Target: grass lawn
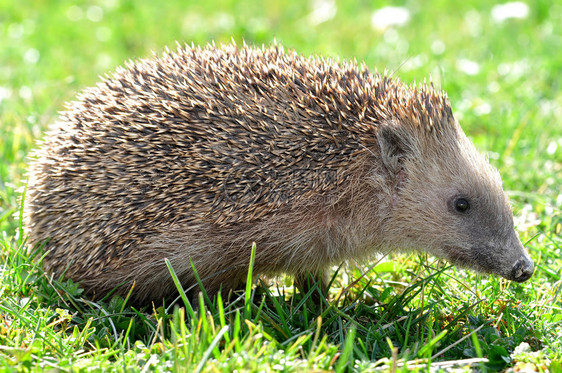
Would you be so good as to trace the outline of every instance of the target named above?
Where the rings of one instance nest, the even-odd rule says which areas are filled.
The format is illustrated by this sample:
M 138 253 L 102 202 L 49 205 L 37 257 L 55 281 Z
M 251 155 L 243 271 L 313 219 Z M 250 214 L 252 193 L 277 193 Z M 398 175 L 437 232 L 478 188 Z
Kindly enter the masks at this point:
M 506 5 L 479 0 L 459 2 L 436 0 L 398 1 L 397 16 L 375 12 L 391 2 L 363 1 L 269 1 L 262 4 L 249 0 L 181 1 L 98 0 L 94 1 L 0 1 L 0 370 L 232 372 L 236 371 L 347 371 L 464 369 L 562 372 L 562 60 L 562 3 L 544 0 Z M 517 230 L 536 264 L 535 276 L 523 285 L 460 270 L 424 255 L 395 255 L 374 263 L 348 263 L 340 267 L 333 279 L 328 301 L 319 304 L 293 290 L 289 278 L 269 287 L 257 285 L 230 303 L 201 299 L 195 311 L 182 299 L 176 307 L 136 310 L 117 298 L 94 302 L 82 296 L 79 285 L 47 276 L 25 250 L 18 217 L 20 189 L 25 183 L 26 156 L 67 101 L 128 59 L 146 57 L 178 41 L 200 44 L 246 40 L 257 45 L 275 40 L 305 55 L 313 54 L 365 61 L 370 68 L 393 73 L 405 82 L 423 81 L 426 77 L 448 93 L 455 114 L 467 134 L 499 170 L 512 201 Z M 391 20 L 404 21 L 397 25 L 382 25 Z

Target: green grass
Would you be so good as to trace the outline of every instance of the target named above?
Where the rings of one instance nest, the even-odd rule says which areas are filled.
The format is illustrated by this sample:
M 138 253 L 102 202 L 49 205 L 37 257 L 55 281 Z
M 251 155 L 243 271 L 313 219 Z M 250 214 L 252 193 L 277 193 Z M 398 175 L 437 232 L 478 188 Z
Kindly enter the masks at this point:
M 528 2 L 531 10 L 526 18 L 495 22 L 491 16 L 493 4 L 487 1 L 448 2 L 440 0 L 396 2 L 410 9 L 410 20 L 405 26 L 379 31 L 371 27 L 371 14 L 385 3 L 368 1 L 338 1 L 335 16 L 318 24 L 311 15 L 314 2 L 273 1 L 261 6 L 249 0 L 196 2 L 168 1 L 0 1 L 0 329 L 0 370 L 124 371 L 345 371 L 446 369 L 456 362 L 462 367 L 493 371 L 508 368 L 562 371 L 562 237 L 562 74 L 562 28 L 562 4 L 548 1 Z M 276 40 L 302 53 L 363 60 L 372 68 L 385 69 L 409 83 L 431 76 L 435 85 L 447 91 L 456 115 L 468 135 L 499 169 L 512 200 L 518 230 L 538 267 L 532 281 L 521 284 L 461 271 L 426 256 L 396 256 L 385 258 L 372 270 L 369 263 L 343 265 L 334 277 L 327 301 L 315 305 L 309 294 L 294 293 L 289 279 L 272 286 L 256 285 L 230 302 L 208 301 L 202 296 L 195 311 L 180 300 L 177 307 L 137 310 L 118 298 L 94 302 L 82 297 L 79 285 L 48 277 L 37 263 L 40 253 L 28 256 L 18 217 L 20 189 L 25 183 L 26 156 L 67 101 L 129 58 L 145 57 L 179 41 L 202 44 L 212 40 L 227 42 L 233 40 L 261 44 Z M 466 73 L 466 60 L 477 64 L 472 76 Z

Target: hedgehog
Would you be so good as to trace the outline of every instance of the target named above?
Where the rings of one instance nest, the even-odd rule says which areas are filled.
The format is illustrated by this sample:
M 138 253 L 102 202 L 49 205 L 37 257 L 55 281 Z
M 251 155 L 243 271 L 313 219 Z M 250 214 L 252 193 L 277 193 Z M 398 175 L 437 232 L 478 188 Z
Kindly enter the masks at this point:
M 58 117 L 30 162 L 24 216 L 30 248 L 41 246 L 45 252 L 43 265 L 48 273 L 77 281 L 94 299 L 115 291 L 123 296 L 131 290 L 134 303 L 146 304 L 173 297 L 178 293 L 164 260 L 172 265 L 184 289 L 197 287 L 192 264 L 209 294 L 242 287 L 246 280 L 253 242 L 256 246 L 253 273 L 274 276 L 287 273 L 297 280 L 311 276 L 324 280 L 331 266 L 350 260 L 367 260 L 375 253 L 415 251 L 428 253 L 462 267 L 520 282 L 530 279 L 535 267 L 514 230 L 513 216 L 498 173 L 468 139 L 454 117 L 447 95 L 429 84 L 407 85 L 395 78 L 369 70 L 364 63 L 302 56 L 277 44 L 262 47 L 228 44 L 200 46 L 179 45 L 175 51 L 165 50 L 160 56 L 129 62 L 95 86 L 85 90 Z

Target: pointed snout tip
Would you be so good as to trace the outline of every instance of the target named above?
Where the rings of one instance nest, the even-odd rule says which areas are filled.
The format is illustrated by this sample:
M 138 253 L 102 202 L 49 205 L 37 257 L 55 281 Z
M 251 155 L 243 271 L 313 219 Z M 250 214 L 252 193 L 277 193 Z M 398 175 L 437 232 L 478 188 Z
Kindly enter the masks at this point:
M 524 256 L 517 260 L 512 269 L 511 274 L 511 280 L 518 282 L 524 282 L 530 279 L 534 272 L 535 267 L 533 261 L 528 257 Z

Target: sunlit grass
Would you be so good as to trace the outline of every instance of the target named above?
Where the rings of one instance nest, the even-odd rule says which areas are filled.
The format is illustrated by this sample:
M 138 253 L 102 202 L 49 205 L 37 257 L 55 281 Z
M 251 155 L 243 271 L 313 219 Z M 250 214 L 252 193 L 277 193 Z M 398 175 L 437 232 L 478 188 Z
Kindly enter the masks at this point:
M 520 18 L 498 19 L 493 3 L 485 1 L 456 2 L 422 1 L 398 2 L 408 18 L 402 26 L 374 26 L 373 13 L 380 7 L 371 2 L 289 1 L 266 2 L 259 6 L 253 1 L 166 2 L 101 0 L 97 1 L 16 2 L 0 0 L 0 316 L 0 366 L 8 369 L 41 371 L 53 368 L 64 370 L 123 371 L 171 370 L 188 371 L 353 371 L 446 368 L 456 365 L 492 370 L 527 364 L 539 369 L 561 370 L 562 310 L 561 292 L 562 244 L 562 146 L 561 43 L 562 5 L 546 1 L 527 3 L 528 13 Z M 44 275 L 37 261 L 41 253 L 26 254 L 18 217 L 20 190 L 25 183 L 25 158 L 66 101 L 128 59 L 147 57 L 178 41 L 191 43 L 228 42 L 232 40 L 260 44 L 275 40 L 306 55 L 317 53 L 335 58 L 355 58 L 410 83 L 431 77 L 435 86 L 448 92 L 455 115 L 469 136 L 499 169 L 512 202 L 518 230 L 538 267 L 532 280 L 524 285 L 466 272 L 425 256 L 390 256 L 372 269 L 369 263 L 350 263 L 338 269 L 326 301 L 315 303 L 313 293 L 301 295 L 286 278 L 268 287 L 254 284 L 249 293 L 232 295 L 229 302 L 200 296 L 193 308 L 185 307 L 187 299 L 156 309 L 136 310 L 119 298 L 95 302 L 83 297 L 79 285 Z

